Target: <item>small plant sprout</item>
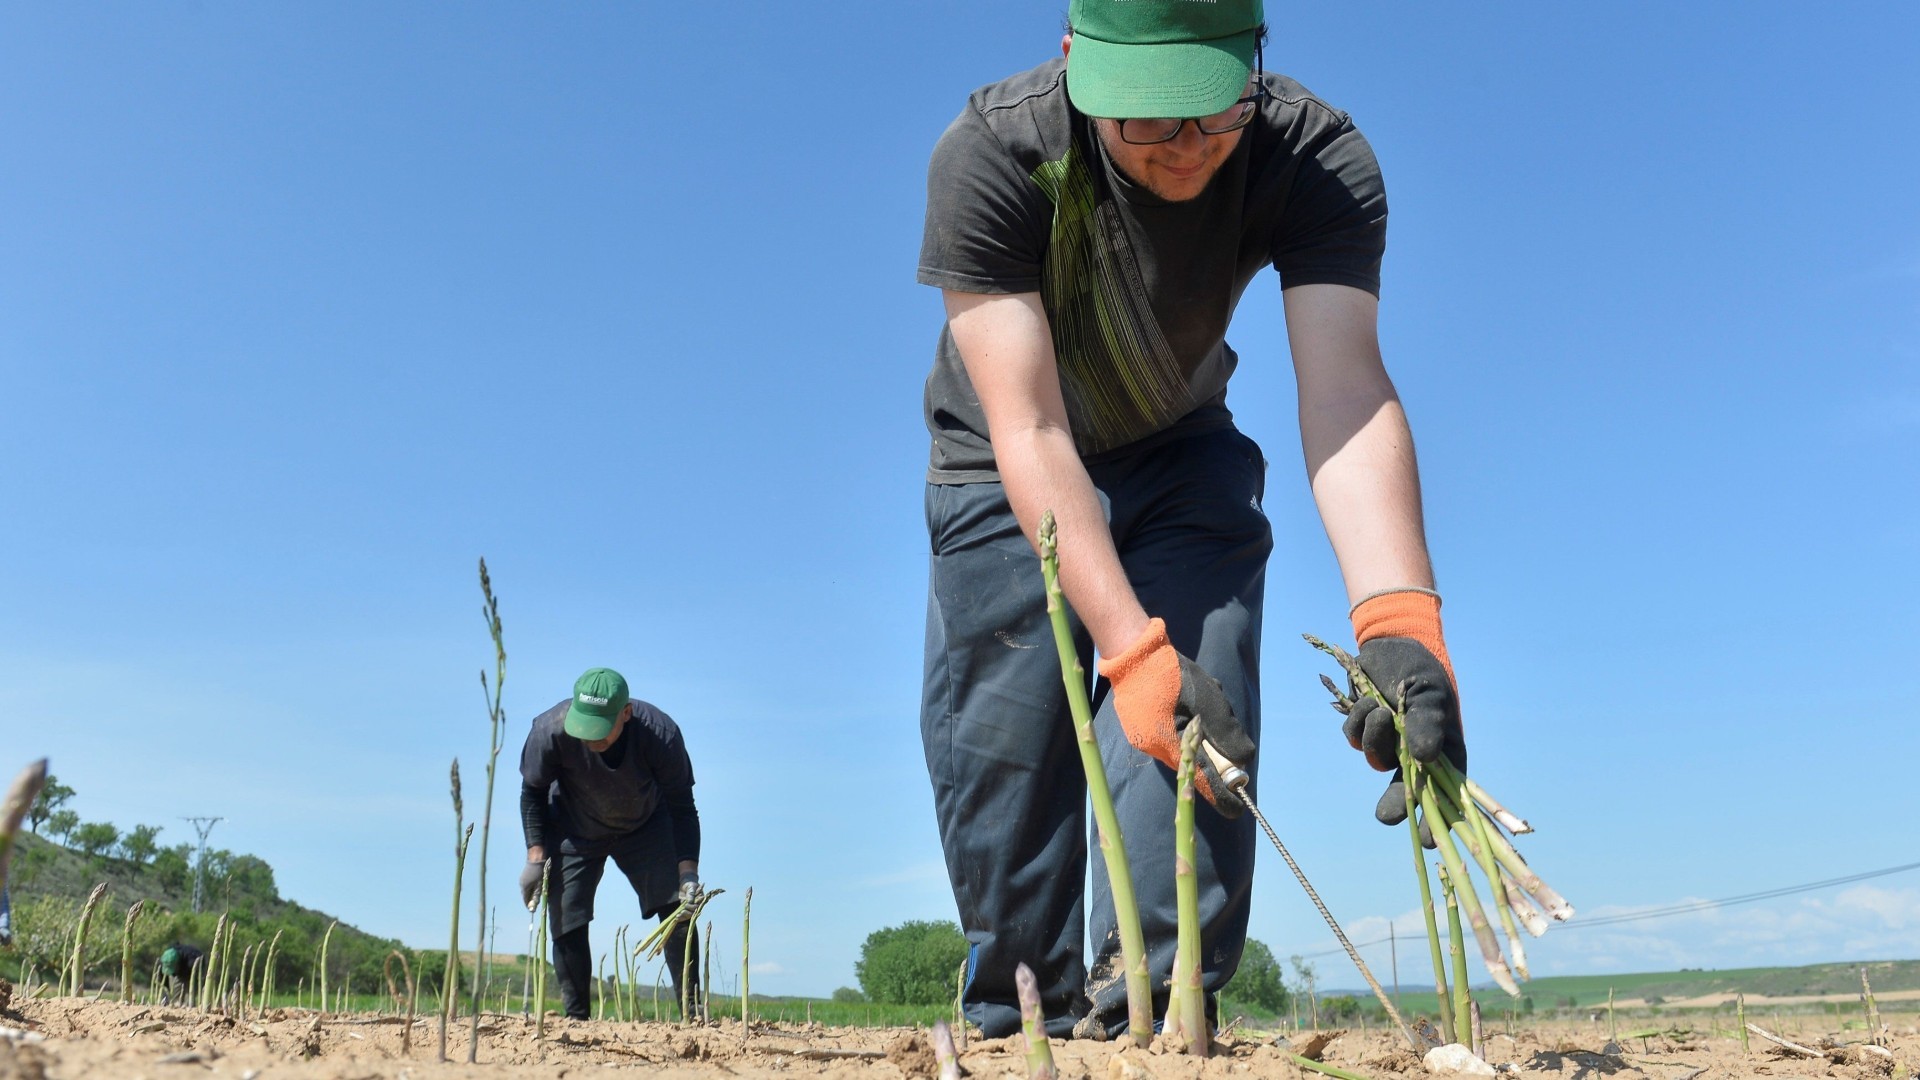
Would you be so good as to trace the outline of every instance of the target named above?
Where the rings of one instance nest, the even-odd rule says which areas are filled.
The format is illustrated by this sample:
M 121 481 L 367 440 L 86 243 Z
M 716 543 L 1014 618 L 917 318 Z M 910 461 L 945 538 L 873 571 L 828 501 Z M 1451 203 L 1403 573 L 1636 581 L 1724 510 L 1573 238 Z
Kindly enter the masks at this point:
M 1094 731 L 1086 674 L 1075 646 L 1064 595 L 1060 588 L 1057 525 L 1050 509 L 1043 514 L 1037 536 L 1050 621 L 1062 669 L 1062 675 L 1096 823 L 1098 841 L 1106 866 L 1115 910 L 1129 1009 L 1129 1036 L 1142 1048 L 1151 1043 L 1153 1030 L 1152 987 L 1147 967 L 1146 948 L 1125 844 Z
M 478 570 L 483 596 L 483 612 L 494 647 L 496 668 L 490 696 L 487 675 L 482 668 L 480 679 L 489 714 L 490 742 L 486 768 L 487 785 L 481 827 L 481 845 L 477 875 L 477 914 L 476 975 L 473 984 L 472 1019 L 468 1058 L 469 1065 L 476 1063 L 484 981 L 477 976 L 486 956 L 487 915 L 486 898 L 486 875 L 496 763 L 503 744 L 506 724 L 501 702 L 506 660 L 497 600 L 493 593 L 487 566 L 481 557 Z
M 966 1021 L 964 1015 L 964 994 L 968 964 L 967 958 L 963 958 L 957 967 L 954 1003 L 954 1029 L 958 1034 L 959 1044 L 963 1047 L 966 1036 Z
M 1023 962 L 1016 965 L 1015 982 L 1022 1020 L 1022 1029 L 1026 1045 L 1025 1056 L 1030 1080 L 1055 1080 L 1057 1073 L 1052 1056 L 1035 976 L 1029 967 Z
M 945 1021 L 941 1020 L 934 1023 L 931 1033 L 931 1039 L 939 1068 L 939 1080 L 960 1080 L 961 1076 L 953 1033 Z
M 405 1021 L 402 1027 L 402 1056 L 409 1054 L 415 1007 L 417 999 L 417 987 L 406 955 L 397 950 L 391 950 L 383 962 L 383 973 L 389 993 L 396 1010 L 404 1015 Z M 394 962 L 398 961 L 406 988 L 406 995 L 403 999 L 394 980 L 392 970 Z
M 1344 713 L 1363 697 L 1388 710 L 1400 735 L 1399 762 L 1407 799 L 1407 824 L 1412 840 L 1443 1028 L 1450 1038 L 1471 1047 L 1472 1001 L 1467 989 L 1468 976 L 1456 953 L 1450 990 L 1441 954 L 1422 836 L 1436 849 L 1449 916 L 1471 929 L 1488 974 L 1499 987 L 1517 998 L 1519 990 L 1514 977 L 1529 978 L 1521 930 L 1535 937 L 1545 933 L 1548 918 L 1561 922 L 1573 917 L 1573 908 L 1533 872 L 1513 848 L 1509 838 L 1533 831 L 1529 824 L 1495 799 L 1443 755 L 1431 762 L 1415 762 L 1405 746 L 1404 701 L 1390 700 L 1371 680 L 1352 655 L 1311 635 L 1303 635 L 1310 644 L 1334 658 L 1348 676 L 1352 699 L 1324 675 L 1321 681 L 1333 695 L 1335 709 Z M 1485 880 L 1493 914 L 1490 918 L 1470 873 L 1476 867 Z M 1504 952 L 1492 924 L 1497 920 L 1507 942 Z M 1464 950 L 1464 931 L 1455 925 L 1452 936 Z
M 320 990 L 321 1012 L 325 1012 L 327 1008 L 328 966 L 328 955 L 331 935 L 339 921 L 333 920 L 323 934 L 319 955 L 319 968 L 317 977 Z
M 263 1011 L 270 1006 L 275 989 L 277 945 L 284 930 L 276 930 L 268 946 L 261 983 L 261 993 L 258 1009 Z

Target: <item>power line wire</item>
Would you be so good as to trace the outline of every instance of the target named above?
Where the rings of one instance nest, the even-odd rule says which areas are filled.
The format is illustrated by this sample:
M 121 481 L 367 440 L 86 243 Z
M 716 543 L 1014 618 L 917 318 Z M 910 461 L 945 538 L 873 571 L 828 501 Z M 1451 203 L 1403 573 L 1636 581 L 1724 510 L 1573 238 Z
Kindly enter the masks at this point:
M 1887 868 L 1719 899 L 1686 902 L 1638 912 L 1584 919 L 1576 919 L 1561 926 L 1562 930 L 1613 925 L 1717 909 L 1723 907 L 1812 891 L 1887 876 L 1920 868 L 1920 861 Z M 1301 955 L 1302 960 L 1339 954 L 1344 951 L 1338 948 Z M 1355 944 L 1356 949 L 1389 943 L 1390 936 Z

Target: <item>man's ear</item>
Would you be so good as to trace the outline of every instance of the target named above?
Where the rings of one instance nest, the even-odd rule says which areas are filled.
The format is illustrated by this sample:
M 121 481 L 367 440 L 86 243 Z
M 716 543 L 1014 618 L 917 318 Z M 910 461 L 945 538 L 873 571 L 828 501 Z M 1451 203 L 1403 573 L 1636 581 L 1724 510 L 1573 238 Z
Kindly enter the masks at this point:
M 1069 56 L 1071 45 L 1072 33 L 1065 33 L 1061 39 L 1061 48 L 1063 57 Z

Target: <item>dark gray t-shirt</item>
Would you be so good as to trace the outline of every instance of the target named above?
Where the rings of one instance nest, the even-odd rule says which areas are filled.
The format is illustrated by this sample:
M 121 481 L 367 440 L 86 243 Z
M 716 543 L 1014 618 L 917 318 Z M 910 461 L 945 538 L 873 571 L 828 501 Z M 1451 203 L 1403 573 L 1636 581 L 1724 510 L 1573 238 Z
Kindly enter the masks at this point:
M 1069 105 L 1061 59 L 976 91 L 936 146 L 929 170 L 927 214 L 917 280 L 942 289 L 991 294 L 1039 292 L 1047 312 L 1072 433 L 1082 458 L 1093 461 L 1149 443 L 1230 424 L 1224 391 L 1238 361 L 1224 334 L 1241 294 L 1261 268 L 1273 265 L 1285 286 L 1338 283 L 1378 294 L 1387 210 L 1383 185 L 1373 151 L 1348 118 L 1284 76 L 1266 73 L 1267 102 L 1202 195 L 1180 204 L 1163 201 L 1113 168 L 1090 122 Z M 948 330 L 943 328 L 923 399 L 932 447 L 928 479 L 936 484 L 998 479 L 983 413 Z
M 525 786 L 549 792 L 554 820 L 563 838 L 591 846 L 633 835 L 663 805 L 681 817 L 693 811 L 693 770 L 677 724 L 666 714 L 646 701 L 632 700 L 633 714 L 615 745 L 602 754 L 564 731 L 564 718 L 571 701 L 570 697 L 534 719 L 522 753 L 521 772 Z M 697 816 L 693 818 L 692 851 L 682 849 L 679 858 L 698 858 Z

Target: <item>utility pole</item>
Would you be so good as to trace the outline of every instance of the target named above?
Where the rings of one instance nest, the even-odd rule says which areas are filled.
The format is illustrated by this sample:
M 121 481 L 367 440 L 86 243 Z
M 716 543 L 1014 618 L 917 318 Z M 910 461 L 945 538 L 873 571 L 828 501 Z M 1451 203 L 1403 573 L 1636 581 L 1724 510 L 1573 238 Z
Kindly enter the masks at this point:
M 213 826 L 224 819 L 220 817 L 184 817 L 183 819 L 194 825 L 199 837 L 199 845 L 196 854 L 194 878 L 193 909 L 196 914 L 202 910 L 207 839 Z

